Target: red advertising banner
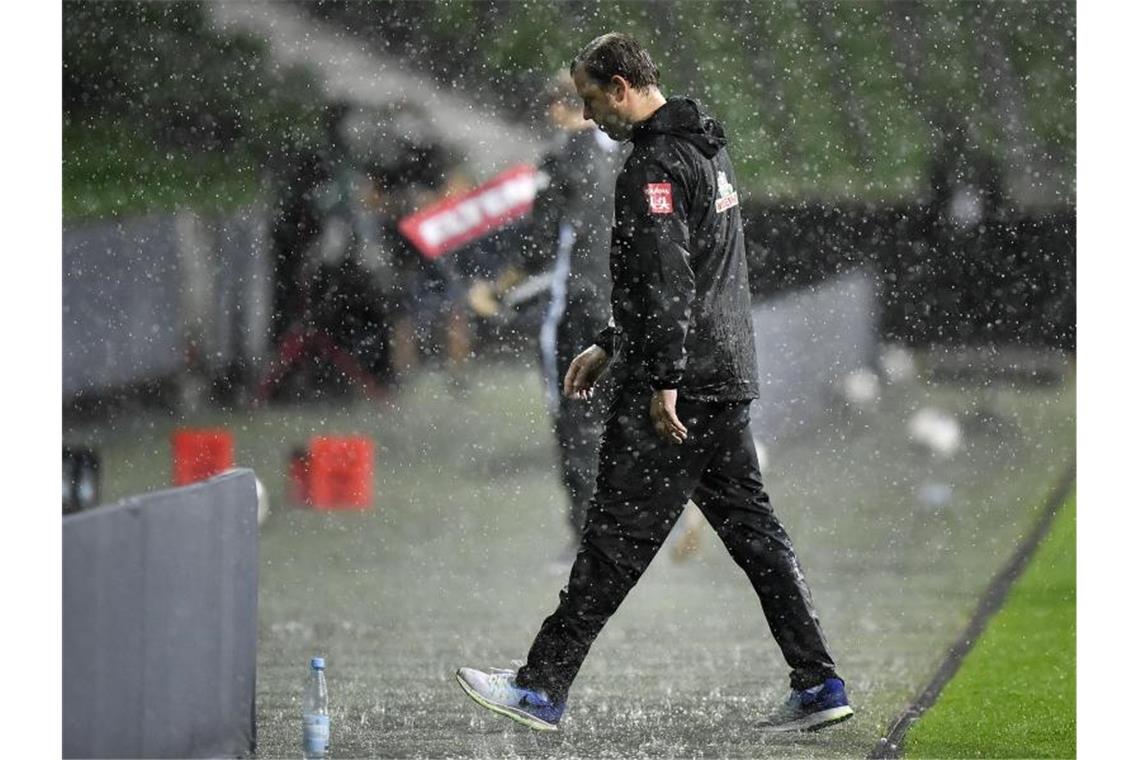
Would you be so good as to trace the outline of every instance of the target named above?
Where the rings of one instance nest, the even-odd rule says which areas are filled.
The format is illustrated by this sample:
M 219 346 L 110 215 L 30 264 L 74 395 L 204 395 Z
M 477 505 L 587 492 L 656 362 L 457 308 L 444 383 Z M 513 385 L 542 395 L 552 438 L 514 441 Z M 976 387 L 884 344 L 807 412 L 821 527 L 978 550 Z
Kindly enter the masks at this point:
M 450 198 L 417 211 L 399 222 L 398 228 L 426 258 L 435 259 L 471 241 L 491 233 L 530 212 L 536 193 L 537 169 L 527 165 L 519 165 L 505 171 L 478 187 L 462 195 Z

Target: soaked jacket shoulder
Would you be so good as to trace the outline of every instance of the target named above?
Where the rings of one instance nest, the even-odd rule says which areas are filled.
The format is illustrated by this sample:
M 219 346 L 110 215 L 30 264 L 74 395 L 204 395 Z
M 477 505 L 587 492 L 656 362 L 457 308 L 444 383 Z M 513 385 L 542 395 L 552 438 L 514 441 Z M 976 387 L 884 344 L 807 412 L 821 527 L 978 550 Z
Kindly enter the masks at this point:
M 735 182 L 721 125 L 702 114 L 690 99 L 672 99 L 634 130 L 634 148 L 617 183 L 611 258 L 614 318 L 630 380 L 656 389 L 679 388 L 691 397 L 709 399 L 754 399 L 758 386 L 742 228 L 738 208 L 723 202 Z

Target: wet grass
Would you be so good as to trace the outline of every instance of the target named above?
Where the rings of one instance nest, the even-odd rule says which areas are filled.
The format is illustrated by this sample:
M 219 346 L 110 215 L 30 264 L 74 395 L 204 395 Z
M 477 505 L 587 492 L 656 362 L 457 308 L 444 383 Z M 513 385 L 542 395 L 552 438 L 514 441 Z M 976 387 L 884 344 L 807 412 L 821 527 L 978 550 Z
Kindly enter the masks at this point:
M 962 758 L 981 757 L 1070 758 L 1076 756 L 1076 501 L 1072 495 L 1061 510 L 1051 531 L 1016 584 L 1001 611 L 991 620 L 984 634 L 930 711 L 913 726 L 906 740 L 906 758 Z

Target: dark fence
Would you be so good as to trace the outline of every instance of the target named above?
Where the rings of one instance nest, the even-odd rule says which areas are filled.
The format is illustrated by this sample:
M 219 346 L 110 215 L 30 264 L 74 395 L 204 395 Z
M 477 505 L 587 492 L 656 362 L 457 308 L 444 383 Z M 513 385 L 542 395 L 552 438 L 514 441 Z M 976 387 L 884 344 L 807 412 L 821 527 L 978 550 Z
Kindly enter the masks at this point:
M 1009 212 L 966 230 L 958 230 L 926 205 L 872 206 L 811 204 L 773 205 L 750 203 L 744 209 L 752 291 L 762 299 L 817 283 L 856 268 L 874 273 L 882 338 L 914 345 L 948 344 L 1075 348 L 1076 275 L 1075 210 L 1044 213 Z M 248 210 L 230 219 L 205 221 L 187 216 L 99 222 L 65 230 L 63 271 L 63 388 L 65 398 L 78 399 L 161 378 L 185 376 L 187 369 L 212 378 L 231 375 L 240 383 L 260 371 L 271 352 L 269 334 L 272 276 L 262 215 Z M 481 353 L 492 352 L 497 340 L 518 349 L 520 336 L 529 341 L 534 331 L 525 315 L 507 331 L 497 330 L 477 347 Z M 493 270 L 500 260 L 492 253 L 483 255 L 479 265 Z
M 987 221 L 965 232 L 943 223 L 927 206 L 874 207 L 813 204 L 782 206 L 751 204 L 744 210 L 753 293 L 764 296 L 816 282 L 852 268 L 869 267 L 878 273 L 882 337 L 911 344 L 1018 344 L 1074 349 L 1076 341 L 1076 222 L 1074 209 L 1035 214 L 1021 213 Z
M 148 494 L 63 518 L 63 753 L 65 757 L 212 757 L 245 754 L 254 749 L 258 555 L 257 501 L 253 471 L 238 469 L 198 485 Z

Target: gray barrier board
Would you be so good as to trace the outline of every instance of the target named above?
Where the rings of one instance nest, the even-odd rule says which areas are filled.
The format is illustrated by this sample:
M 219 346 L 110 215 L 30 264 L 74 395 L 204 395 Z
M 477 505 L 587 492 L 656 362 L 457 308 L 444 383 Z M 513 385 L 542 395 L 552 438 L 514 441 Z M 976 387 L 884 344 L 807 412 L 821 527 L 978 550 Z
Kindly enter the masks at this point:
M 752 309 L 760 379 L 759 397 L 751 406 L 754 434 L 767 443 L 796 434 L 814 423 L 830 404 L 829 394 L 848 373 L 861 368 L 873 366 L 878 348 L 877 321 L 878 306 L 872 274 L 857 270 L 816 285 L 759 302 Z
M 63 751 L 65 757 L 201 757 L 243 754 L 253 749 L 255 739 L 254 714 L 257 631 L 258 534 L 255 478 L 251 470 L 235 470 L 200 484 L 140 496 L 63 518 Z

